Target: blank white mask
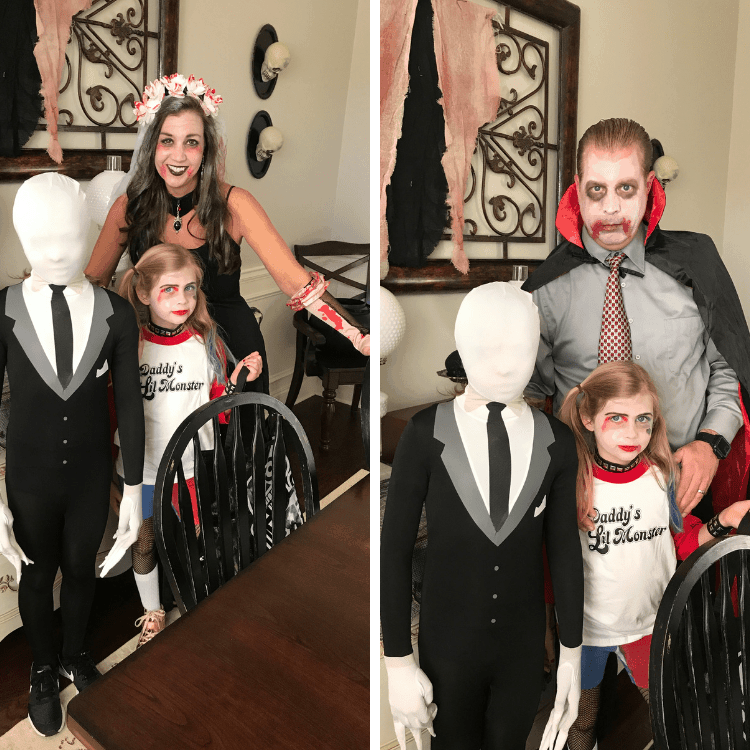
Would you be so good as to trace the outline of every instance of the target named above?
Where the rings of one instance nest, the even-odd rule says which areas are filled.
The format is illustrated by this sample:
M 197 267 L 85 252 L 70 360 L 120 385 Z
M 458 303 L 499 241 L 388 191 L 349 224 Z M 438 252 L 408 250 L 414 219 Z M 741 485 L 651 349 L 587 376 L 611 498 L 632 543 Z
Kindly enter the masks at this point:
M 534 370 L 539 342 L 540 327 L 538 310 L 530 294 L 511 284 L 503 282 L 494 282 L 477 287 L 467 294 L 460 307 L 455 324 L 455 340 L 469 383 L 478 394 L 491 401 L 507 403 L 520 398 Z

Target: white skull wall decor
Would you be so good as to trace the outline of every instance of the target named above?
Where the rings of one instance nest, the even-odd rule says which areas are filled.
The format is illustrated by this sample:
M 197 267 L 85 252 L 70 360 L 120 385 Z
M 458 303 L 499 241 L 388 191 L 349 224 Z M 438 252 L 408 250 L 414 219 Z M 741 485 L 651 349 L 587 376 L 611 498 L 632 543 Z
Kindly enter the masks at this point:
M 266 49 L 264 60 L 261 67 L 261 76 L 264 82 L 268 82 L 274 78 L 287 67 L 290 61 L 291 57 L 289 50 L 285 45 L 279 42 L 275 42 Z
M 260 133 L 258 145 L 256 149 L 256 161 L 263 161 L 267 159 L 282 148 L 283 142 L 283 135 L 280 130 L 272 126 L 264 128 Z
M 657 159 L 654 165 L 654 169 L 655 175 L 663 187 L 670 182 L 675 180 L 679 173 L 679 166 L 675 159 L 669 156 L 664 155 Z

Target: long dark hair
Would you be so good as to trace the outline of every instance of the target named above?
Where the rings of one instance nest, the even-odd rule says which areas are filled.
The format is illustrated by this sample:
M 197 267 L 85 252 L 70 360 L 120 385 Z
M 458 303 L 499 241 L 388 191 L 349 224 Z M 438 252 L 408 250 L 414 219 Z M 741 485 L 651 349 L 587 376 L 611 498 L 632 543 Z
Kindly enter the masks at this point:
M 163 230 L 170 206 L 169 194 L 164 181 L 155 169 L 155 155 L 159 137 L 165 120 L 168 116 L 190 111 L 196 112 L 202 119 L 204 131 L 204 158 L 197 187 L 198 197 L 195 214 L 204 231 L 210 257 L 217 261 L 220 273 L 234 273 L 240 266 L 240 256 L 233 251 L 231 240 L 226 228 L 230 218 L 227 200 L 222 193 L 219 178 L 219 167 L 222 147 L 214 119 L 203 112 L 200 102 L 190 96 L 182 98 L 169 96 L 164 99 L 145 135 L 134 174 L 127 188 L 126 225 L 122 230 L 127 234 L 127 247 L 133 264 L 150 248 L 163 242 Z M 190 233 L 190 221 L 187 228 Z

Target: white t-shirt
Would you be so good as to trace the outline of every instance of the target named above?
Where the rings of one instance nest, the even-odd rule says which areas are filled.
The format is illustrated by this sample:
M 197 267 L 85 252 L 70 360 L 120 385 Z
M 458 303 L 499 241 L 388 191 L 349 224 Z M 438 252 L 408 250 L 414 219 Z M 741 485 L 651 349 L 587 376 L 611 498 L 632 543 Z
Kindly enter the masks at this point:
M 675 546 L 669 527 L 669 510 L 666 484 L 657 468 L 650 469 L 642 462 L 632 470 L 622 473 L 605 472 L 595 467 L 593 485 L 594 495 L 595 531 L 579 531 L 582 545 L 584 569 L 584 599 L 583 644 L 593 646 L 611 646 L 634 642 L 652 632 L 657 611 L 665 589 L 676 568 Z M 660 487 L 654 475 L 655 470 L 664 489 Z
M 171 437 L 182 422 L 198 407 L 209 402 L 215 375 L 210 369 L 205 347 L 201 339 L 186 331 L 173 337 L 161 337 L 143 329 L 144 344 L 140 362 L 140 380 L 144 407 L 145 429 L 145 451 L 143 477 L 143 484 L 154 485 L 162 456 Z M 213 443 L 213 425 L 209 421 L 199 432 L 202 449 L 210 449 Z M 193 477 L 193 445 L 189 444 L 183 456 L 182 463 L 186 478 Z M 117 463 L 118 474 L 122 477 L 122 461 L 118 454 Z

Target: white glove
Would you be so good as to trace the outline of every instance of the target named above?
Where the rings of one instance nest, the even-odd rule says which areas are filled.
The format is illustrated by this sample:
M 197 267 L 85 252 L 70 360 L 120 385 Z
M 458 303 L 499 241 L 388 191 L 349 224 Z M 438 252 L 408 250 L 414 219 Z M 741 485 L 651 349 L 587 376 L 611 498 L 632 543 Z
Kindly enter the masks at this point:
M 575 648 L 568 648 L 561 644 L 560 651 L 559 665 L 557 671 L 557 690 L 555 702 L 553 709 L 545 729 L 539 750 L 562 750 L 565 744 L 569 729 L 577 717 L 581 691 L 581 658 L 582 646 Z
M 110 570 L 118 563 L 128 549 L 136 541 L 142 520 L 142 485 L 129 485 L 124 485 L 122 501 L 120 507 L 119 521 L 117 530 L 114 535 L 115 543 L 100 566 L 101 572 L 101 577 L 105 577 Z
M 417 749 L 422 750 L 421 730 L 427 728 L 431 735 L 435 736 L 432 724 L 438 709 L 433 702 L 433 686 L 427 675 L 418 667 L 413 653 L 403 657 L 384 657 L 388 678 L 389 699 L 397 738 L 401 750 L 406 749 L 406 727 L 411 730 Z
M 12 526 L 13 526 L 13 516 L 3 497 L 0 494 L 0 554 L 4 555 L 14 567 L 16 572 L 16 579 L 20 584 L 22 567 L 21 563 L 33 564 L 33 561 L 29 560 L 16 541 Z

